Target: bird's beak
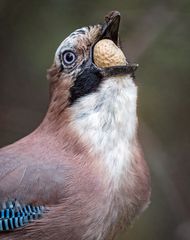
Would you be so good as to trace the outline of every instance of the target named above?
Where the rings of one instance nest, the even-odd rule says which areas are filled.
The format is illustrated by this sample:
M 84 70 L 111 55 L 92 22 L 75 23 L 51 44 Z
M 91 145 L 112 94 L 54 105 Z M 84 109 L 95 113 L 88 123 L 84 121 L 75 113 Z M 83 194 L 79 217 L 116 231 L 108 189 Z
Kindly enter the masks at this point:
M 120 18 L 120 13 L 118 11 L 114 11 L 105 16 L 105 23 L 103 25 L 102 30 L 102 34 L 100 38 L 101 39 L 109 39 L 113 41 L 116 45 L 119 45 L 119 30 Z
M 100 36 L 94 45 L 100 40 L 103 39 L 108 39 L 112 40 L 119 48 L 119 30 L 120 18 L 120 13 L 117 11 L 112 11 L 105 17 L 105 21 L 102 27 L 102 32 Z M 98 67 L 99 71 L 103 77 L 107 77 L 119 75 L 130 74 L 134 74 L 135 70 L 138 68 L 138 64 L 131 64 L 127 62 L 127 64 L 123 66 L 116 66 L 103 68 L 99 68 Z M 91 58 L 93 62 L 93 45 L 92 47 Z M 97 68 L 96 66 L 93 67 Z

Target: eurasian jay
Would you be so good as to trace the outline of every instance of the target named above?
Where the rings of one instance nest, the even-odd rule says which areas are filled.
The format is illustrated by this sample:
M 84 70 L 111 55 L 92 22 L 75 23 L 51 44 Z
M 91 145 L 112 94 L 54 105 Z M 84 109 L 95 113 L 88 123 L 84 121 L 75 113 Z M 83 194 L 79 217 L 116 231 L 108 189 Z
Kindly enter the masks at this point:
M 118 33 L 120 20 L 120 14 L 115 11 L 107 15 L 104 23 L 79 29 L 70 34 L 60 45 L 55 54 L 54 62 L 48 73 L 48 78 L 50 85 L 50 102 L 46 116 L 38 128 L 26 137 L 0 150 L 0 239 L 13 240 L 39 239 L 48 240 L 104 240 L 113 239 L 122 226 L 127 226 L 148 206 L 150 195 L 150 180 L 148 168 L 143 156 L 137 137 L 137 118 L 136 111 L 137 89 L 134 79 L 134 75 L 137 65 L 127 63 L 123 66 L 115 66 L 102 68 L 95 65 L 93 58 L 93 46 L 102 39 L 110 39 L 119 47 Z

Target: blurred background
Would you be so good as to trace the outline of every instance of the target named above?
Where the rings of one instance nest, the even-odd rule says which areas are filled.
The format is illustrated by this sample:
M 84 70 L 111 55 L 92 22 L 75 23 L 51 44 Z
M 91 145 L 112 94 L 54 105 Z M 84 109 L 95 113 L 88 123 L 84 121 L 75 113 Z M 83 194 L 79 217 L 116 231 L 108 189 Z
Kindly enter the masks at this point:
M 139 132 L 145 155 L 151 169 L 152 183 L 152 198 L 150 207 L 130 229 L 119 236 L 118 240 L 128 239 L 133 240 L 185 240 L 190 239 L 190 126 L 190 60 L 190 0 L 184 0 L 130 0 L 126 1 L 100 0 L 93 1 L 65 0 L 43 0 L 39 1 L 13 0 L 0 0 L 0 142 L 0 147 L 13 142 L 31 132 L 41 121 L 47 109 L 48 99 L 48 83 L 46 79 L 46 70 L 52 63 L 55 51 L 60 42 L 75 29 L 79 27 L 102 22 L 104 15 L 111 10 L 119 10 L 122 15 L 120 34 L 123 44 L 123 48 L 130 60 L 140 64 L 137 74 L 137 83 L 139 87 L 138 110 L 140 127 Z

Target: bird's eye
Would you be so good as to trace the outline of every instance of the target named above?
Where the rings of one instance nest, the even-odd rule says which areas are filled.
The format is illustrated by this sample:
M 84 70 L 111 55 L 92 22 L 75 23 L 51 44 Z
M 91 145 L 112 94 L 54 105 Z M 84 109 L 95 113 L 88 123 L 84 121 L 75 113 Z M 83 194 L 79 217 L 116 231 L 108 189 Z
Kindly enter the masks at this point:
M 67 52 L 63 52 L 62 57 L 63 64 L 68 65 L 69 65 L 73 64 L 76 59 L 76 56 L 74 52 L 70 51 L 65 51 Z

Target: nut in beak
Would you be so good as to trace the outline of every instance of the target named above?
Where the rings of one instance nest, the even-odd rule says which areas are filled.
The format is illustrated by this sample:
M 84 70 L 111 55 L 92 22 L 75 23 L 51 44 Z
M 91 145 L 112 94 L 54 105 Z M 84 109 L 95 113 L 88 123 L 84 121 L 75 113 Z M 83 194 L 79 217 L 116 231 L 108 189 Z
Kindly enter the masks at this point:
M 103 39 L 96 43 L 96 44 L 94 47 L 94 52 L 93 54 L 94 58 L 94 62 L 96 65 L 97 66 L 101 68 L 107 67 L 118 66 L 123 66 L 127 64 L 127 62 L 125 56 L 120 48 L 116 46 L 114 42 L 112 40 L 108 39 Z

